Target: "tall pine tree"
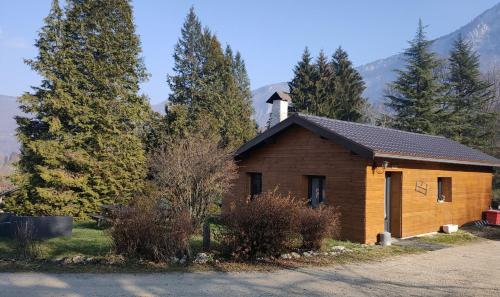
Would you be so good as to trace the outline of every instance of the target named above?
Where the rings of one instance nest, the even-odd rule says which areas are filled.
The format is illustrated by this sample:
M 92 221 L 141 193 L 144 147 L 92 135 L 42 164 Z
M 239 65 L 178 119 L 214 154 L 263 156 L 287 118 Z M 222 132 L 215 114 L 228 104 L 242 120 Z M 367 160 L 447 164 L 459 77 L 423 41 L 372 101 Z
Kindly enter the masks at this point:
M 460 35 L 455 42 L 449 58 L 449 74 L 446 82 L 446 86 L 448 91 L 448 100 L 446 118 L 446 125 L 442 125 L 442 129 L 441 133 L 466 145 L 488 150 L 492 144 L 492 140 L 494 136 L 494 130 L 495 114 L 488 109 L 492 103 L 494 96 L 491 83 L 484 81 L 481 77 L 479 66 L 479 58 L 476 52 L 472 51 L 472 46 L 467 42 Z
M 333 108 L 329 113 L 330 117 L 341 120 L 355 122 L 360 122 L 364 121 L 365 113 L 368 105 L 368 101 L 363 95 L 365 88 L 365 84 L 359 72 L 353 67 L 352 63 L 349 59 L 346 50 L 345 52 L 340 46 L 333 55 L 331 65 L 335 77 L 334 88 L 334 95 Z
M 252 117 L 254 111 L 252 105 L 252 96 L 250 88 L 250 81 L 246 69 L 245 63 L 238 51 L 233 58 L 233 55 L 231 47 L 228 44 L 225 55 L 226 63 L 226 67 L 230 72 L 226 81 L 226 89 L 225 91 L 228 95 L 228 99 L 229 115 L 228 119 L 224 121 L 225 128 L 228 132 L 226 141 L 229 146 L 236 147 L 241 145 L 255 136 L 257 126 Z
M 201 24 L 194 11 L 194 7 L 191 7 L 181 30 L 181 36 L 175 46 L 174 55 L 174 66 L 173 70 L 176 75 L 168 75 L 167 80 L 172 92 L 169 96 L 169 102 L 172 104 L 185 104 L 189 105 L 198 99 L 201 86 L 201 75 L 203 60 L 203 32 Z
M 172 92 L 170 99 L 170 107 L 167 113 L 167 120 L 170 126 L 178 128 L 169 131 L 179 131 L 182 126 L 190 126 L 182 133 L 187 133 L 198 130 L 199 126 L 208 127 L 212 134 L 218 134 L 224 146 L 235 147 L 240 145 L 254 136 L 256 132 L 255 123 L 251 118 L 253 111 L 250 99 L 249 81 L 244 62 L 239 52 L 235 58 L 229 46 L 224 53 L 217 37 L 206 28 L 202 29 L 201 24 L 192 7 L 181 30 L 181 36 L 176 46 L 174 56 L 175 63 L 174 70 L 175 74 L 168 77 L 168 82 Z M 178 123 L 180 119 L 184 123 Z
M 296 111 L 348 121 L 354 121 L 359 122 L 364 120 L 365 111 L 368 105 L 367 100 L 362 95 L 365 88 L 363 80 L 360 74 L 354 68 L 345 51 L 339 47 L 329 62 L 323 51 L 321 51 L 314 64 L 311 64 L 311 57 L 307 48 L 302 56 L 302 60 L 295 66 L 294 73 L 294 77 L 289 84 L 292 101 L 292 108 Z
M 292 105 L 294 110 L 307 113 L 311 112 L 312 106 L 312 102 L 314 102 L 315 91 L 315 72 L 310 53 L 307 47 L 306 47 L 302 55 L 302 58 L 294 68 L 294 77 L 288 84 L 290 91 L 290 95 L 292 99 Z
M 315 83 L 313 99 L 311 103 L 310 113 L 315 115 L 331 117 L 330 108 L 333 104 L 335 97 L 334 90 L 335 92 L 335 75 L 329 62 L 328 59 L 323 50 L 321 50 L 314 66 L 314 74 L 313 78 Z
M 56 0 L 36 43 L 39 50 L 39 56 L 28 64 L 44 78 L 41 86 L 34 89 L 34 93 L 24 95 L 20 100 L 23 109 L 34 117 L 18 118 L 18 135 L 22 146 L 16 181 L 21 188 L 20 195 L 9 201 L 8 208 L 19 212 L 33 214 L 66 214 L 83 217 L 98 210 L 101 204 L 123 203 L 142 187 L 145 174 L 145 156 L 141 135 L 145 118 L 149 113 L 149 107 L 145 98 L 137 95 L 140 82 L 148 77 L 140 58 L 140 44 L 133 22 L 131 6 L 127 0 L 93 0 L 85 1 L 69 0 L 64 17 Z
M 436 132 L 441 124 L 440 107 L 442 103 L 443 89 L 438 73 L 438 69 L 441 65 L 440 61 L 430 49 L 431 41 L 427 40 L 425 34 L 424 27 L 420 19 L 415 38 L 409 42 L 410 46 L 404 53 L 406 65 L 404 70 L 397 70 L 398 78 L 394 82 L 389 85 L 386 97 L 388 101 L 386 104 L 394 113 L 392 121 L 392 126 L 398 129 L 414 132 L 432 134 Z

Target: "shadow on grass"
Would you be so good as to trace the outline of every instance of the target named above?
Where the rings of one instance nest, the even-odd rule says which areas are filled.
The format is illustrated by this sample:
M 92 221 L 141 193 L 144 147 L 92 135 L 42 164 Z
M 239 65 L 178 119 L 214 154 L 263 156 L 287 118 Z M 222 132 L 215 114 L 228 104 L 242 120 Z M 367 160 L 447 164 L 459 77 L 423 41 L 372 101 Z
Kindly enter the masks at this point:
M 493 240 L 500 241 L 500 226 L 495 226 L 491 225 L 489 226 L 471 226 L 463 227 L 462 229 L 474 235 L 474 236 L 490 240 Z
M 71 237 L 61 237 L 38 241 L 38 245 L 40 250 L 40 254 L 39 258 L 46 259 L 50 259 L 73 256 L 79 254 L 91 257 L 104 256 L 110 252 L 112 244 L 110 239 L 105 230 L 97 229 L 95 222 L 78 222 L 74 224 L 73 233 Z M 15 242 L 13 239 L 2 237 L 4 238 L 0 238 L 0 256 L 6 258 L 15 256 Z

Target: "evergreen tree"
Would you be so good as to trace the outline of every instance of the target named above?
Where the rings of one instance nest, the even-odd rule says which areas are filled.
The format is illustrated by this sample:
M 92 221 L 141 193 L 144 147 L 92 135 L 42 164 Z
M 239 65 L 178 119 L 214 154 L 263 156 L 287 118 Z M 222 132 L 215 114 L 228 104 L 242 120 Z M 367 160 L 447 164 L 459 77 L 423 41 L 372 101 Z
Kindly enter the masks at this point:
M 323 116 L 332 117 L 333 114 L 330 113 L 330 106 L 332 106 L 335 100 L 335 75 L 332 70 L 331 66 L 325 53 L 321 50 L 314 66 L 314 74 L 313 79 L 315 83 L 314 91 L 315 93 L 312 99 L 311 106 L 309 112 L 316 115 Z
M 233 75 L 240 92 L 247 101 L 251 104 L 252 95 L 250 85 L 250 80 L 247 72 L 245 63 L 239 51 L 237 51 L 232 63 Z
M 187 17 L 181 32 L 181 37 L 177 43 L 174 56 L 175 62 L 174 70 L 175 75 L 169 76 L 168 81 L 173 94 L 170 96 L 171 110 L 176 104 L 186 106 L 176 108 L 175 114 L 167 113 L 167 121 L 172 127 L 171 131 L 181 131 L 185 134 L 192 130 L 197 130 L 199 125 L 208 126 L 214 133 L 219 135 L 224 146 L 235 147 L 240 145 L 254 136 L 256 131 L 255 124 L 251 118 L 253 111 L 251 104 L 248 76 L 245 69 L 244 62 L 239 52 L 235 58 L 229 46 L 224 53 L 217 37 L 206 28 L 202 30 L 201 25 L 192 8 Z M 179 129 L 185 124 L 189 125 L 189 129 Z M 177 123 L 180 119 L 184 123 Z
M 301 60 L 294 69 L 294 77 L 289 84 L 292 101 L 292 108 L 297 111 L 342 120 L 359 122 L 364 120 L 365 111 L 368 106 L 368 102 L 362 95 L 365 88 L 363 80 L 361 76 L 353 67 L 345 51 L 340 48 L 334 54 L 330 63 L 322 50 L 315 63 L 311 65 L 311 57 L 306 47 Z
M 360 74 L 353 66 L 351 61 L 349 60 L 348 55 L 340 46 L 336 51 L 332 58 L 332 67 L 335 78 L 334 87 L 333 86 L 335 99 L 333 102 L 333 107 L 329 113 L 329 116 L 333 118 L 346 121 L 359 122 L 363 121 L 365 116 L 365 112 L 368 105 L 368 101 L 363 95 L 365 88 L 365 84 Z
M 482 80 L 479 65 L 479 58 L 476 52 L 473 51 L 471 45 L 460 36 L 455 42 L 449 58 L 449 73 L 446 85 L 448 92 L 447 117 L 446 125 L 442 125 L 441 133 L 466 145 L 484 149 L 489 149 L 494 132 L 493 125 L 495 121 L 495 114 L 488 110 L 494 98 L 494 94 L 490 83 Z
M 314 67 L 311 63 L 312 59 L 309 51 L 307 47 L 306 47 L 302 55 L 302 58 L 294 68 L 294 76 L 292 80 L 288 83 L 290 91 L 290 95 L 292 99 L 292 106 L 295 111 L 305 112 L 308 113 L 312 111 L 311 105 L 314 100 L 315 92 L 315 74 Z
M 123 203 L 142 187 L 145 174 L 145 155 L 141 137 L 145 119 L 149 113 L 149 106 L 145 98 L 137 95 L 140 82 L 148 77 L 140 58 L 140 43 L 135 31 L 130 3 L 125 0 L 100 0 L 86 1 L 68 0 L 64 17 L 56 0 L 36 43 L 40 53 L 35 60 L 27 62 L 44 78 L 41 86 L 34 89 L 34 93 L 25 95 L 20 99 L 23 110 L 31 113 L 33 117 L 18 117 L 18 136 L 22 146 L 16 181 L 21 188 L 19 196 L 9 201 L 8 208 L 22 213 L 52 215 L 63 214 L 84 217 L 90 212 L 96 212 L 101 204 Z
M 424 27 L 420 19 L 416 37 L 409 42 L 410 46 L 404 53 L 406 65 L 404 70 L 397 70 L 398 78 L 394 82 L 389 85 L 388 91 L 386 97 L 388 101 L 386 104 L 394 113 L 392 126 L 396 128 L 408 131 L 422 133 L 435 133 L 441 123 L 441 118 L 439 114 L 440 106 L 442 102 L 442 96 L 443 88 L 437 73 L 441 63 L 435 55 L 430 50 L 431 41 L 427 40 L 425 34 Z
M 236 147 L 241 145 L 255 136 L 257 128 L 256 122 L 252 119 L 251 120 L 254 111 L 252 105 L 252 95 L 250 87 L 250 81 L 246 69 L 245 63 L 239 51 L 233 58 L 231 47 L 227 45 L 225 54 L 226 66 L 231 72 L 231 77 L 228 76 L 227 81 L 229 82 L 226 91 L 228 92 L 230 116 L 224 123 L 228 132 L 226 138 L 226 143 L 232 147 Z
M 181 30 L 181 35 L 175 47 L 174 54 L 174 66 L 173 70 L 175 75 L 167 75 L 167 81 L 172 92 L 169 96 L 169 102 L 172 104 L 185 104 L 189 105 L 198 99 L 201 86 L 201 75 L 203 60 L 203 32 L 201 24 L 195 13 L 194 8 L 191 7 Z

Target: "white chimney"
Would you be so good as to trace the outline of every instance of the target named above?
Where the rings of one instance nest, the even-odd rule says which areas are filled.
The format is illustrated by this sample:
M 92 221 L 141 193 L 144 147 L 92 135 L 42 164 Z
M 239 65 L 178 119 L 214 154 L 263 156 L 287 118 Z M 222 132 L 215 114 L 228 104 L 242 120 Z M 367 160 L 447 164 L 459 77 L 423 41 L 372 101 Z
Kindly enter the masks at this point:
M 265 102 L 272 104 L 272 108 L 270 116 L 270 127 L 271 127 L 286 119 L 288 116 L 288 106 L 291 101 L 290 97 L 287 93 L 281 92 L 276 92 Z

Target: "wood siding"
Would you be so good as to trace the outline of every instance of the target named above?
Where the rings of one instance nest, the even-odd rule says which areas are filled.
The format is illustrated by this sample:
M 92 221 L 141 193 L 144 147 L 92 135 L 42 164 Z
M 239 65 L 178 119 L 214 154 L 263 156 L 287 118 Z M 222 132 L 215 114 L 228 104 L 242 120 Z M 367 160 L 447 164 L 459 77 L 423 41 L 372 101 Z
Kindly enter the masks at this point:
M 387 159 L 391 166 L 385 170 L 379 166 L 383 160 L 376 160 L 379 165 L 376 169 L 370 164 L 366 167 L 366 242 L 371 243 L 376 242 L 376 235 L 384 230 L 383 214 L 385 183 L 385 171 L 400 172 L 402 176 L 402 233 L 402 237 L 406 237 L 438 231 L 442 225 L 451 223 L 461 225 L 476 220 L 482 219 L 482 212 L 488 209 L 492 199 L 492 174 L 491 169 L 471 166 L 463 166 L 424 162 L 417 162 Z M 452 202 L 437 202 L 437 177 L 451 177 L 452 189 Z
M 482 212 L 488 209 L 492 199 L 492 170 L 488 167 L 482 167 L 390 159 L 368 160 L 354 154 L 345 148 L 302 127 L 294 125 L 269 139 L 263 144 L 242 155 L 238 161 L 239 175 L 232 190 L 223 198 L 223 211 L 228 211 L 231 204 L 246 200 L 250 193 L 250 172 L 262 173 L 262 191 L 276 190 L 284 194 L 290 193 L 296 197 L 306 200 L 308 193 L 308 176 L 325 176 L 325 204 L 339 207 L 341 212 L 341 237 L 352 241 L 374 243 L 377 239 L 377 234 L 384 231 L 384 206 L 385 172 L 395 172 L 393 185 L 401 187 L 391 189 L 392 195 L 401 197 L 399 201 L 391 201 L 392 213 L 399 217 L 391 219 L 391 223 L 396 226 L 393 231 L 395 236 L 406 237 L 438 231 L 442 225 L 451 223 L 461 225 L 482 218 Z M 452 202 L 437 202 L 437 177 L 451 177 Z M 381 166 L 384 160 L 389 161 L 389 167 L 384 170 Z
M 325 176 L 325 204 L 339 207 L 341 212 L 341 238 L 360 242 L 364 242 L 364 189 L 366 160 L 352 153 L 344 148 L 309 131 L 299 126 L 292 126 L 270 140 L 264 145 L 251 151 L 238 162 L 239 168 L 239 176 L 232 190 L 223 200 L 223 210 L 227 211 L 231 202 L 236 202 L 240 199 L 245 199 L 249 194 L 249 172 L 262 172 L 262 190 L 266 191 L 276 189 L 285 194 L 289 193 L 306 201 L 308 193 L 308 176 Z

